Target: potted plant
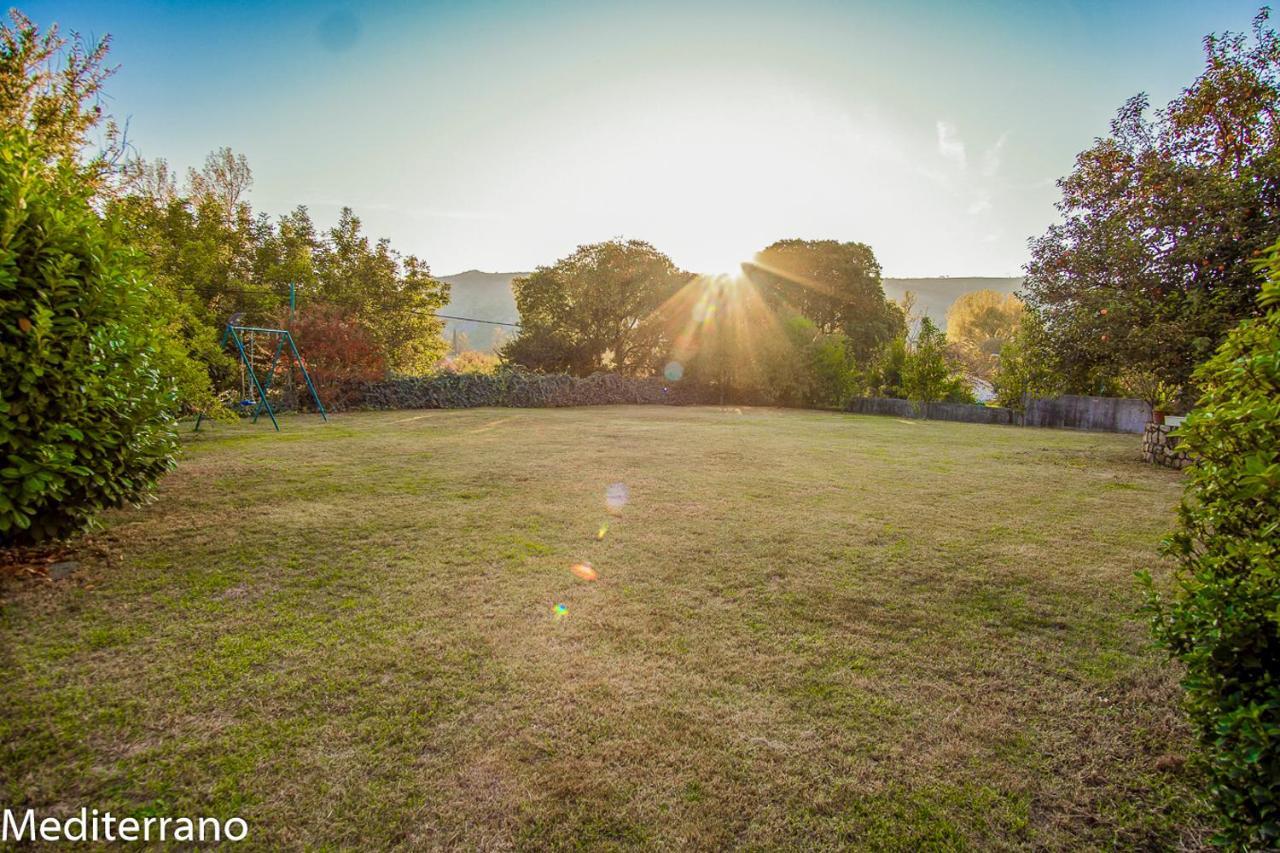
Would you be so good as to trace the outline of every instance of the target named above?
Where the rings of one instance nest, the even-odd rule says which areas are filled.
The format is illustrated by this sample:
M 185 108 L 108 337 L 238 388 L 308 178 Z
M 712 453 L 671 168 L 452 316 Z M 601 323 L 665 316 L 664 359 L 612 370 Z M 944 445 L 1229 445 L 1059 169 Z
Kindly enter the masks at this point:
M 1181 389 L 1176 386 L 1163 382 L 1157 382 L 1152 391 L 1151 397 L 1148 401 L 1152 409 L 1152 421 L 1158 424 L 1164 424 L 1166 415 L 1170 413 L 1180 397 Z
M 1133 397 L 1144 401 L 1151 408 L 1151 418 L 1154 423 L 1163 424 L 1165 417 L 1180 398 L 1181 388 L 1161 380 L 1158 374 L 1152 369 L 1128 369 L 1120 376 L 1119 385 L 1123 391 Z

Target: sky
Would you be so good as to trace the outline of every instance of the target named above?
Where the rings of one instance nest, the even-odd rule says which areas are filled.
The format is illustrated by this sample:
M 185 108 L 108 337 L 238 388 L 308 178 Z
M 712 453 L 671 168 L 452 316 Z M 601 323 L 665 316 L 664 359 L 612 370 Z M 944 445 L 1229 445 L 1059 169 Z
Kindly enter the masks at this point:
M 246 155 L 254 173 L 252 205 L 275 216 L 303 203 L 323 228 L 350 205 L 371 234 L 427 261 L 435 273 L 527 270 L 564 256 L 580 244 L 617 237 L 646 239 L 692 272 L 725 272 L 774 240 L 795 237 L 866 242 L 889 276 L 1017 276 L 1028 257 L 1027 242 L 1055 220 L 1056 184 L 1129 96 L 1145 91 L 1158 106 L 1189 84 L 1202 67 L 1202 37 L 1209 32 L 1248 30 L 1257 2 L 814 2 L 586 2 L 482 0 L 453 3 L 117 3 L 41 3 L 19 7 L 38 22 L 113 40 L 107 111 L 128 122 L 129 139 L 143 158 L 164 158 L 181 173 L 221 145 Z

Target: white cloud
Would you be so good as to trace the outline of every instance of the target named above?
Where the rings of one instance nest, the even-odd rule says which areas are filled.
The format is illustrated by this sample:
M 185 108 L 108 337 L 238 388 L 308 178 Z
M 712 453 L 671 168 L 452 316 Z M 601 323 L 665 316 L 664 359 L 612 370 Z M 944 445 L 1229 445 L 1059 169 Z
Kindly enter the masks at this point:
M 976 194 L 974 199 L 967 208 L 967 213 L 971 215 L 976 215 L 982 213 L 991 209 L 992 205 L 990 193 L 984 190 L 979 190 Z
M 939 154 L 944 158 L 957 164 L 962 170 L 966 168 L 967 160 L 965 145 L 958 135 L 957 128 L 951 123 L 940 119 L 936 121 L 937 137 L 937 146 Z
M 1002 153 L 1008 138 L 1008 132 L 1001 134 L 993 146 L 984 151 L 982 167 L 982 174 L 987 177 L 992 177 L 996 175 L 1000 168 L 1002 160 Z

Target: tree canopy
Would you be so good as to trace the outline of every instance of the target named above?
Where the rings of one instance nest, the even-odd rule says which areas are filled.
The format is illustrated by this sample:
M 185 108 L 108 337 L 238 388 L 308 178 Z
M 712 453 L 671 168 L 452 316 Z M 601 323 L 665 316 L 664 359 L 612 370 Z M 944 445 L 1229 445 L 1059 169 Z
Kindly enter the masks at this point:
M 990 379 L 995 371 L 1002 349 L 1016 334 L 1025 311 L 1023 304 L 1016 295 L 985 289 L 964 293 L 955 300 L 947 311 L 946 337 L 957 357 L 967 371 L 984 379 Z
M 1255 20 L 1252 38 L 1237 33 L 1205 38 L 1205 69 L 1185 91 L 1149 118 L 1147 96 L 1135 95 L 1118 111 L 1109 135 L 1078 156 L 1074 172 L 1060 181 L 1062 221 L 1031 243 L 1032 258 L 1027 267 L 1026 299 L 1043 322 L 1051 355 L 1068 391 L 1094 393 L 1116 390 L 1117 378 L 1125 367 L 1147 367 L 1171 383 L 1182 384 L 1240 319 L 1255 314 L 1258 284 L 1248 265 L 1274 238 L 1276 216 L 1280 211 L 1280 44 L 1264 9 Z
M 316 228 L 307 209 L 301 206 L 273 221 L 263 213 L 255 215 L 245 196 L 252 183 L 252 173 L 244 157 L 224 148 L 210 154 L 202 170 L 192 170 L 179 190 L 163 159 L 141 165 L 127 193 L 109 203 L 108 214 L 123 223 L 150 261 L 152 279 L 175 295 L 186 313 L 186 339 L 192 352 L 214 368 L 215 374 L 228 363 L 216 352 L 219 333 L 229 314 L 243 310 L 250 321 L 265 322 L 288 303 L 290 284 L 296 285 L 299 303 L 334 306 L 366 331 L 380 351 L 381 359 L 394 372 L 426 372 L 445 353 L 441 320 L 433 315 L 448 301 L 448 285 L 433 279 L 424 261 L 397 253 L 387 240 L 370 240 L 351 208 L 342 208 L 335 226 L 323 232 Z
M 885 298 L 881 281 L 881 267 L 870 247 L 863 243 L 828 240 L 785 239 L 777 241 L 764 249 L 745 267 L 748 275 L 760 288 L 766 299 L 777 308 L 784 308 L 808 318 L 823 332 L 839 332 L 847 336 L 854 357 L 866 360 L 903 329 L 903 316 L 896 306 Z
M 660 308 L 692 277 L 651 245 L 639 240 L 613 240 L 581 246 L 568 256 L 525 277 L 514 280 L 512 285 L 521 320 L 520 333 L 502 349 L 503 358 L 536 370 L 566 372 L 580 376 L 607 369 L 630 374 L 647 374 L 661 367 L 669 345 Z

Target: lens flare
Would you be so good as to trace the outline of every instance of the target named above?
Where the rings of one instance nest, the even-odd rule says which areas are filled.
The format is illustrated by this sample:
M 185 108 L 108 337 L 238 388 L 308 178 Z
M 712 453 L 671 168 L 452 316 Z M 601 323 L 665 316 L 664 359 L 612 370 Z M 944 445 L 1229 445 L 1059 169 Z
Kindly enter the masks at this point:
M 622 483 L 615 483 L 607 487 L 605 494 L 605 502 L 607 510 L 612 514 L 619 514 L 629 500 L 629 491 L 626 485 Z
M 609 526 L 607 522 L 606 523 L 602 523 L 597 532 L 596 537 L 597 541 L 603 540 L 608 530 Z
M 680 362 L 676 361 L 672 361 L 667 363 L 664 369 L 664 376 L 668 381 L 675 382 L 680 380 L 683 376 L 684 368 Z
M 599 577 L 595 569 L 588 563 L 584 561 L 572 564 L 570 567 L 570 571 L 581 580 L 588 581 L 594 581 Z
M 564 617 L 567 613 L 568 609 L 566 605 L 562 603 L 557 603 L 553 608 L 554 619 L 558 621 Z

